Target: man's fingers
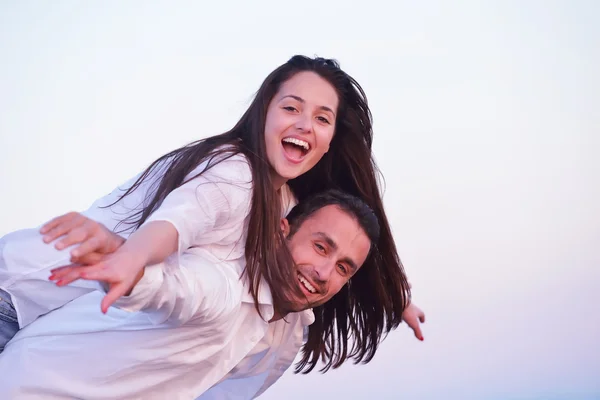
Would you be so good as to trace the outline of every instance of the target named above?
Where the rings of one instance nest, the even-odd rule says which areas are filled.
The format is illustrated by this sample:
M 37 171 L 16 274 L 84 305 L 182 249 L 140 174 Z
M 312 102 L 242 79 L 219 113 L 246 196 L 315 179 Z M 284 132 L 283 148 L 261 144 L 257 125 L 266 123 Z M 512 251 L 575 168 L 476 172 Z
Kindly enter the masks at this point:
M 99 238 L 95 236 L 91 236 L 93 237 L 86 238 L 87 240 L 81 242 L 81 244 L 71 251 L 72 257 L 78 257 L 76 258 L 82 257 L 90 253 L 96 252 L 100 250 L 103 244 Z M 74 244 L 77 242 L 73 243 Z
M 76 221 L 70 220 L 60 224 L 56 226 L 50 230 L 44 235 L 42 239 L 43 239 L 44 243 L 49 243 L 53 241 L 62 236 L 69 231 L 74 228 Z
M 64 216 L 57 218 L 57 223 L 50 229 L 46 231 L 43 240 L 45 243 L 49 243 L 58 238 L 62 236 L 66 233 L 72 230 L 76 227 L 81 224 L 82 220 L 76 216 Z M 56 249 L 60 250 L 65 247 L 60 247 L 57 242 Z
M 40 228 L 40 232 L 41 234 L 45 234 L 60 224 L 73 218 L 73 217 L 72 213 L 68 213 L 55 218 L 54 218 L 46 223 Z
M 61 250 L 75 244 L 81 243 L 85 241 L 88 237 L 88 232 L 80 226 L 68 226 L 69 231 L 62 232 L 63 237 L 55 244 L 55 249 Z M 62 226 L 58 227 L 62 229 Z

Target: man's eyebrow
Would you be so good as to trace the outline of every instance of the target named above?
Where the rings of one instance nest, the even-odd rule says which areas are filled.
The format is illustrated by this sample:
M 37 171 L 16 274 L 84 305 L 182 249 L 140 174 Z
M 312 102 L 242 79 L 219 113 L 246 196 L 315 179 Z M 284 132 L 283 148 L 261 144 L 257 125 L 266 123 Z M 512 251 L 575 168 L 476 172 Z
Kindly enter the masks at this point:
M 323 232 L 316 232 L 312 235 L 319 238 L 327 243 L 329 247 L 330 247 L 334 250 L 335 250 L 339 249 L 337 244 L 330 236 Z M 354 261 L 350 258 L 347 257 L 341 260 L 341 261 L 349 265 L 351 269 L 352 269 L 354 273 L 358 268 L 358 267 Z
M 330 236 L 323 232 L 316 232 L 312 234 L 314 235 L 312 236 L 316 236 L 325 241 L 328 245 L 330 247 L 335 250 L 339 249 L 337 244 Z
M 305 100 L 302 98 L 298 96 L 294 95 L 286 95 L 282 97 L 281 96 L 280 101 L 286 98 L 292 98 L 303 104 L 305 103 Z M 329 107 L 325 106 L 319 106 L 319 108 L 325 111 L 327 111 L 331 113 L 335 116 L 336 115 L 334 111 Z

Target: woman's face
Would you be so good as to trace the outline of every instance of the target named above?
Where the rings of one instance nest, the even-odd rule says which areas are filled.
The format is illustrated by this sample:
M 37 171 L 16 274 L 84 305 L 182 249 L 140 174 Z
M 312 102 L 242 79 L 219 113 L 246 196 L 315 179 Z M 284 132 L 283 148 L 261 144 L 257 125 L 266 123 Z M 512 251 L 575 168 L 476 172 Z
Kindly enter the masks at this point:
M 305 71 L 296 74 L 282 84 L 280 88 L 271 101 L 267 111 L 265 129 L 265 140 L 268 159 L 272 169 L 274 185 L 278 188 L 290 179 L 296 178 L 314 167 L 317 163 L 328 150 L 333 137 L 339 103 L 339 99 L 335 89 L 330 83 L 314 72 Z

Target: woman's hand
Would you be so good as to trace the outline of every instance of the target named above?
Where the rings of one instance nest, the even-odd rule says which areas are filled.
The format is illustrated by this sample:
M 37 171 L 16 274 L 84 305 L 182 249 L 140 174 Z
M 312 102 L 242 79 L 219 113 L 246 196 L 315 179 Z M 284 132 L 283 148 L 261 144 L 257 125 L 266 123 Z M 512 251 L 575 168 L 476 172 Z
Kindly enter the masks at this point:
M 121 248 L 114 253 L 106 256 L 99 262 L 89 266 L 75 264 L 62 267 L 52 270 L 52 274 L 49 279 L 56 282 L 57 286 L 64 286 L 78 279 L 93 280 L 99 281 L 105 283 L 108 288 L 107 294 L 103 299 L 101 303 L 101 309 L 103 313 L 106 313 L 109 307 L 122 296 L 128 295 L 136 284 L 143 276 L 145 264 L 144 256 L 140 256 L 130 251 Z

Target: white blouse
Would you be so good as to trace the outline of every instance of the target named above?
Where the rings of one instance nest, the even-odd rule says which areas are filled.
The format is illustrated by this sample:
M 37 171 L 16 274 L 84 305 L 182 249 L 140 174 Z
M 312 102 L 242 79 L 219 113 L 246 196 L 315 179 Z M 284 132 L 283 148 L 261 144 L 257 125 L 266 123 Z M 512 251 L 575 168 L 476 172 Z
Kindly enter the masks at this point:
M 223 379 L 264 338 L 269 326 L 256 312 L 252 299 L 239 276 L 245 265 L 244 250 L 252 183 L 250 168 L 244 156 L 236 155 L 224 161 L 170 193 L 147 222 L 159 220 L 171 222 L 179 232 L 179 252 L 160 264 L 147 267 L 144 276 L 130 296 L 122 299 L 104 315 L 98 311 L 103 294 L 97 282 L 78 281 L 61 289 L 47 280 L 51 269 L 68 263 L 70 249 L 59 251 L 43 243 L 37 229 L 19 231 L 2 238 L 3 248 L 0 258 L 0 287 L 10 293 L 17 309 L 22 329 L 0 354 L 0 398 L 34 398 L 139 399 L 156 398 L 193 399 Z M 118 221 L 146 204 L 164 170 L 158 169 L 151 178 L 127 197 L 111 206 L 124 191 L 118 189 L 96 202 L 84 214 L 114 230 Z M 267 321 L 273 314 L 272 297 L 264 283 L 259 298 L 261 311 Z M 299 347 L 297 340 L 282 344 L 276 359 L 284 357 L 289 367 Z M 268 365 L 269 374 L 278 379 L 282 365 L 280 361 Z M 288 192 L 284 190 L 286 210 L 294 204 Z M 297 335 L 304 328 L 295 327 L 290 331 Z M 201 164 L 190 176 L 202 170 Z M 310 321 L 311 311 L 303 313 Z M 122 233 L 128 237 L 131 228 Z M 262 386 L 271 384 L 266 378 Z M 134 179 L 122 187 L 128 188 Z

